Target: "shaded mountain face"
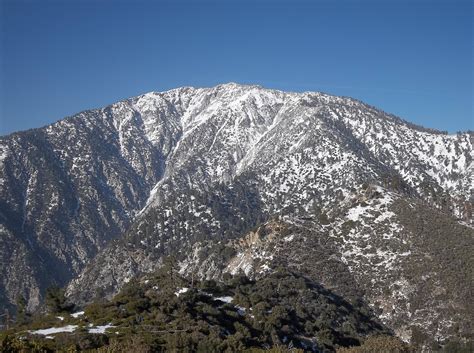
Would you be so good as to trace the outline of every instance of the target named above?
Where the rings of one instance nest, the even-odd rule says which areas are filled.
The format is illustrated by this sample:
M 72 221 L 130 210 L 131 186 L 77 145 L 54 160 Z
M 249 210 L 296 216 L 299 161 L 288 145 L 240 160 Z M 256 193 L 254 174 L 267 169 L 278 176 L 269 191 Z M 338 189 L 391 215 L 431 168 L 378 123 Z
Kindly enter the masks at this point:
M 409 321 L 424 334 L 452 335 L 447 327 L 464 325 L 462 293 L 470 279 L 466 259 L 473 250 L 472 205 L 474 197 L 473 133 L 449 135 L 415 126 L 353 99 L 317 93 L 290 93 L 234 84 L 227 84 L 205 89 L 182 88 L 161 93 L 150 93 L 97 110 L 85 112 L 44 128 L 9 135 L 0 139 L 1 160 L 0 164 L 1 300 L 3 305 L 13 304 L 20 293 L 28 298 L 30 309 L 38 306 L 44 288 L 53 283 L 64 284 L 71 280 L 67 292 L 76 302 L 86 302 L 99 295 L 112 295 L 134 276 L 158 268 L 164 254 L 177 253 L 184 270 L 210 277 L 238 269 L 259 276 L 272 271 L 275 259 L 300 265 L 301 272 L 347 298 L 367 299 L 384 320 L 404 338 L 412 338 L 414 330 L 402 321 Z M 241 265 L 224 262 L 242 249 L 227 245 L 270 220 L 283 222 L 282 228 L 295 228 L 300 236 L 283 238 L 279 251 L 293 256 L 255 255 L 261 247 L 249 248 Z M 454 288 L 441 272 L 446 268 L 463 269 L 460 277 L 452 277 Z M 434 311 L 442 306 L 447 312 L 440 320 Z M 213 250 L 199 257 L 200 249 L 214 249 L 216 244 L 222 253 Z M 427 284 L 423 288 L 417 286 L 422 277 Z M 444 252 L 439 248 L 448 245 L 449 249 Z M 460 259 L 450 263 L 450 257 Z
M 181 130 L 170 125 L 154 141 L 147 129 L 147 117 L 134 109 L 130 102 L 116 104 L 101 110 L 85 112 L 43 128 L 13 134 L 0 139 L 1 162 L 0 171 L 0 200 L 1 302 L 3 306 L 15 302 L 19 294 L 29 298 L 30 309 L 38 306 L 44 288 L 54 283 L 63 285 L 77 274 L 92 257 L 107 243 L 121 234 L 128 226 L 135 213 L 143 206 L 151 189 L 163 174 L 165 158 Z M 154 129 L 159 130 L 162 119 L 156 115 Z

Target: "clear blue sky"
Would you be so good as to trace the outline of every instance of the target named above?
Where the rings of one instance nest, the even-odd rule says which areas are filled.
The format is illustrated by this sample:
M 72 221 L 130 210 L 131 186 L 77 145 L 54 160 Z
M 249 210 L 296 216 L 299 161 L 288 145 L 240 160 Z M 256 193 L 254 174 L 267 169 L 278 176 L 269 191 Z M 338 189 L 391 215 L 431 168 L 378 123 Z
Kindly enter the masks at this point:
M 407 0 L 241 1 L 237 0 L 205 1 L 150 1 L 76 0 L 50 1 L 0 0 L 1 46 L 0 134 L 41 126 L 86 109 L 105 106 L 116 101 L 150 91 L 161 91 L 185 85 L 208 86 L 226 82 L 253 83 L 276 89 L 299 91 L 312 90 L 355 97 L 415 123 L 452 132 L 474 128 L 473 98 L 473 2 L 466 0 Z

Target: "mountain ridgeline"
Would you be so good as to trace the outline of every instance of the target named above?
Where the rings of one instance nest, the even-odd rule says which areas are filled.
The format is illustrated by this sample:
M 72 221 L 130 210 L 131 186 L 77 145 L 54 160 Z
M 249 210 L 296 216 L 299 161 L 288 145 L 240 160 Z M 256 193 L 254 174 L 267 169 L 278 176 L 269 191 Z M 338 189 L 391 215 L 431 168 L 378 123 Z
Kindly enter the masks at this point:
M 209 88 L 180 88 L 164 92 L 152 92 L 98 109 L 83 112 L 42 128 L 0 137 L 0 305 L 13 310 L 19 297 L 24 297 L 29 312 L 41 306 L 46 288 L 55 285 L 66 287 L 69 299 L 80 306 L 102 297 L 112 298 L 131 279 L 160 269 L 164 256 L 176 255 L 182 277 L 220 281 L 228 274 L 244 273 L 255 282 L 269 280 L 282 267 L 356 306 L 366 302 L 375 320 L 380 320 L 380 331 L 389 330 L 405 341 L 441 341 L 453 338 L 472 339 L 474 224 L 472 210 L 474 199 L 473 132 L 448 134 L 416 126 L 359 101 L 315 92 L 293 93 L 231 83 Z

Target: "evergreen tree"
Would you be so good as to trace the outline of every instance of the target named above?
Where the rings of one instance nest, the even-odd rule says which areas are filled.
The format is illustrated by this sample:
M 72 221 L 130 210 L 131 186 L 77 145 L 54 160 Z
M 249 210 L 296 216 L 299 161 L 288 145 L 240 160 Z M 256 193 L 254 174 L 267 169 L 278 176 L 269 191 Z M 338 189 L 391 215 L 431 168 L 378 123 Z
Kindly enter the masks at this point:
M 47 308 L 49 312 L 54 313 L 65 312 L 63 311 L 70 312 L 74 309 L 74 305 L 67 302 L 65 295 L 64 289 L 56 286 L 52 286 L 46 290 L 45 303 Z
M 28 321 L 27 302 L 23 295 L 20 295 L 18 298 L 16 303 L 17 307 L 17 319 L 16 317 L 17 324 L 23 324 L 27 322 Z

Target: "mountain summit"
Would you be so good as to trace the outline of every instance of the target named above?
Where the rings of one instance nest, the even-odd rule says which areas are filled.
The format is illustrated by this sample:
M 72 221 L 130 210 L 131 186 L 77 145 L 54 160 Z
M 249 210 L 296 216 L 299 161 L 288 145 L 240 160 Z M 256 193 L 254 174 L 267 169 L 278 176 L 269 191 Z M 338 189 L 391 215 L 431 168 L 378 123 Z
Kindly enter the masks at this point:
M 414 125 L 354 99 L 313 92 L 293 93 L 231 83 L 209 88 L 184 87 L 164 92 L 152 92 L 94 110 L 86 111 L 43 128 L 16 133 L 0 138 L 0 248 L 1 274 L 0 301 L 4 307 L 12 306 L 20 295 L 27 297 L 30 310 L 39 306 L 45 289 L 52 284 L 68 285 L 68 295 L 77 303 L 89 302 L 98 295 L 112 295 L 133 277 L 158 269 L 165 254 L 177 254 L 182 272 L 210 279 L 241 271 L 258 280 L 284 264 L 350 301 L 365 300 L 382 321 L 407 341 L 417 332 L 434 337 L 466 336 L 472 329 L 469 319 L 473 307 L 465 300 L 472 288 L 473 217 L 474 181 L 472 132 L 451 135 Z

